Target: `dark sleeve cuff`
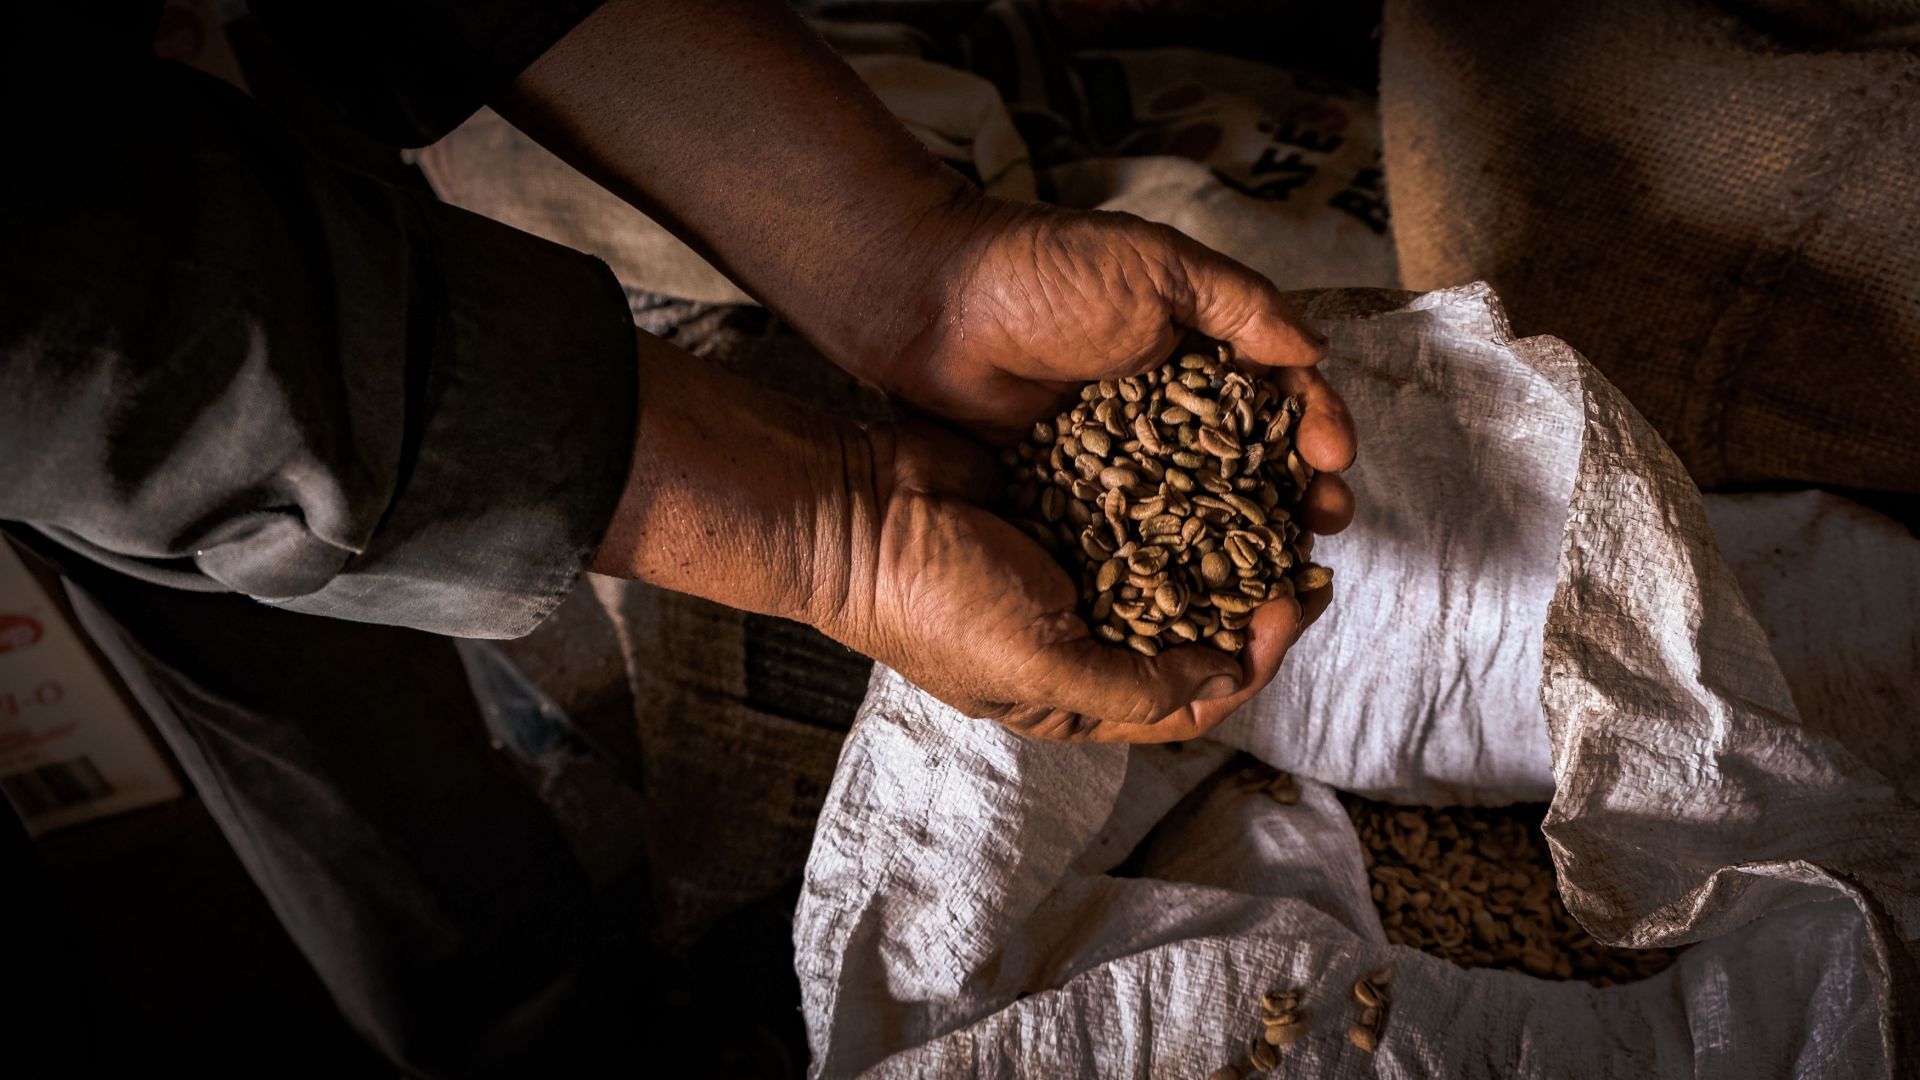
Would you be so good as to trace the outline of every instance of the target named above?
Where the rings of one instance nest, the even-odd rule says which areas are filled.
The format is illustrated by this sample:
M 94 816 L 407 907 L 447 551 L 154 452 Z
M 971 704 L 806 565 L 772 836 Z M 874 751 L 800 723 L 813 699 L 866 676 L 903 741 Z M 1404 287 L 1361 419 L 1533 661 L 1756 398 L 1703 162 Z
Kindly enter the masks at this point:
M 604 263 L 457 209 L 420 200 L 415 245 L 436 264 L 441 309 L 424 385 L 409 386 L 411 424 L 394 499 L 364 549 L 317 591 L 268 603 L 305 613 L 408 626 L 453 636 L 503 638 L 526 634 L 564 599 L 594 553 L 621 495 L 632 456 L 638 389 L 634 334 L 623 292 Z
M 436 141 L 496 96 L 551 46 L 601 4 L 602 0 L 376 0 L 254 0 L 250 12 L 314 90 L 335 104 L 347 121 L 374 139 L 399 147 L 418 147 Z

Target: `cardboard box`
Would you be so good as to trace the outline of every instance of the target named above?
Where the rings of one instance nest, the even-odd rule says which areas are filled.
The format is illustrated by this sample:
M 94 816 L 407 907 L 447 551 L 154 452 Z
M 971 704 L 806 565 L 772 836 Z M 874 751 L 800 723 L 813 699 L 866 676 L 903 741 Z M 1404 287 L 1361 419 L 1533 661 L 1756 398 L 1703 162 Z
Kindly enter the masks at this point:
M 9 545 L 0 542 L 0 790 L 33 835 L 180 797 L 183 790 L 153 741 L 56 600 Z

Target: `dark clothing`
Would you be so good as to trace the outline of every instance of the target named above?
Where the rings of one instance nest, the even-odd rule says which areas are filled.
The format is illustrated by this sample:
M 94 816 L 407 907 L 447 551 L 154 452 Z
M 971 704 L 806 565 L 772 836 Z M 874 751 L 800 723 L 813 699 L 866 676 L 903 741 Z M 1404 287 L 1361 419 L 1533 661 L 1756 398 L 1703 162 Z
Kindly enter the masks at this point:
M 75 580 L 112 596 L 108 613 L 84 590 L 72 596 L 85 630 L 121 673 L 249 873 L 348 1021 L 392 1062 L 415 1074 L 452 1076 L 539 1075 L 568 1055 L 586 1052 L 591 1031 L 554 1035 L 584 1008 L 579 980 L 591 953 L 588 882 L 555 822 L 490 741 L 451 640 L 417 631 L 300 616 L 223 595 L 181 595 L 150 584 L 82 573 Z
M 404 0 L 254 0 L 250 9 L 311 86 L 338 106 L 346 119 L 371 137 L 393 146 L 422 147 L 444 136 L 502 90 L 548 48 L 600 4 L 601 0 Z
M 322 160 L 242 93 L 179 65 L 150 58 L 154 5 L 60 3 L 15 11 L 0 49 L 7 155 L 0 191 L 0 518 L 58 557 L 99 608 L 80 600 L 89 630 L 134 689 L 242 861 L 347 1017 L 409 1072 L 517 1072 L 511 1054 L 552 1043 L 586 957 L 586 881 L 546 811 L 489 747 L 451 642 L 432 635 L 513 636 L 534 628 L 568 592 L 601 537 L 626 477 L 637 410 L 633 330 L 619 285 L 598 261 Z M 348 119 L 390 144 L 428 142 L 481 106 L 594 5 L 582 0 L 387 0 L 256 4 L 275 47 Z
M 0 501 L 0 519 L 26 523 L 94 561 L 141 579 L 188 590 L 237 592 L 291 610 L 468 636 L 514 636 L 530 630 L 562 599 L 597 544 L 626 477 L 636 405 L 633 333 L 619 285 L 598 261 L 317 159 L 241 93 L 179 65 L 146 58 L 109 23 L 39 4 L 6 48 L 5 119 L 15 163 L 0 174 Z M 286 42 L 335 85 L 359 87 L 345 108 L 389 133 L 421 138 L 462 119 L 567 27 L 539 3 L 383 4 L 381 18 L 310 3 L 277 17 Z M 404 28 L 391 45 L 342 54 L 351 37 L 379 42 L 384 19 Z M 488 51 L 481 45 L 502 27 L 543 29 Z M 409 69 L 405 44 L 430 38 L 449 44 L 420 47 Z

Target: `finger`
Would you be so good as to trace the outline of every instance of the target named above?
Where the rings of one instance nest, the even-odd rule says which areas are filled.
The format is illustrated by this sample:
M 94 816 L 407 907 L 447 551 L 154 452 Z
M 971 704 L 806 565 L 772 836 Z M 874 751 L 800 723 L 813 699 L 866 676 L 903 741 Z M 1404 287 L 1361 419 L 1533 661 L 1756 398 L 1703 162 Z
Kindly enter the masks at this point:
M 1163 284 L 1163 294 L 1169 301 L 1175 322 L 1232 345 L 1235 358 L 1260 367 L 1302 367 L 1317 363 L 1325 352 L 1326 339 L 1296 314 L 1273 283 L 1250 268 L 1171 228 L 1161 227 L 1155 232 L 1166 249 L 1175 278 Z
M 1304 616 L 1301 602 L 1286 597 L 1260 606 L 1246 629 L 1247 645 L 1238 658 L 1245 682 L 1240 690 L 1223 699 L 1192 702 L 1149 725 L 1103 724 L 1089 732 L 1087 741 L 1138 743 L 1177 741 L 1199 737 L 1215 728 L 1272 681 L 1298 634 L 1324 609 L 1324 603 L 1308 605 Z
M 1088 637 L 1045 646 L 1026 675 L 1031 699 L 1046 702 L 1050 707 L 1079 714 L 1105 724 L 1147 725 L 1161 720 L 1195 700 L 1221 698 L 1238 691 L 1244 676 L 1240 665 L 1220 650 L 1194 645 L 1165 649 L 1153 658 Z
M 1295 442 L 1302 458 L 1317 470 L 1338 471 L 1351 466 L 1357 451 L 1357 440 L 1352 417 L 1343 400 L 1317 368 L 1300 368 L 1277 371 L 1273 377 L 1284 392 L 1301 396 L 1304 409 L 1295 436 Z
M 1302 524 L 1309 534 L 1330 535 L 1340 532 L 1352 523 L 1356 507 L 1354 494 L 1343 478 L 1336 474 L 1324 473 L 1315 476 L 1305 492 L 1298 513 Z
M 1303 632 L 1317 621 L 1330 605 L 1333 594 L 1333 585 L 1329 582 L 1326 586 L 1296 596 L 1301 608 L 1299 632 Z
M 1212 725 L 1202 723 L 1196 714 L 1195 705 L 1189 704 L 1151 724 L 1131 724 L 1109 723 L 1093 725 L 1080 737 L 1080 741 L 1111 744 L 1116 743 L 1139 745 L 1186 741 L 1203 735 Z
M 1289 597 L 1260 605 L 1246 629 L 1246 646 L 1239 658 L 1247 681 L 1240 691 L 1226 699 L 1198 703 L 1194 706 L 1201 732 L 1211 730 L 1268 685 L 1277 674 L 1283 660 L 1304 626 L 1302 602 Z
M 997 716 L 998 722 L 1011 731 L 1024 737 L 1053 741 L 1088 741 L 1096 724 L 1078 714 L 1041 705 L 1024 705 L 1007 708 Z

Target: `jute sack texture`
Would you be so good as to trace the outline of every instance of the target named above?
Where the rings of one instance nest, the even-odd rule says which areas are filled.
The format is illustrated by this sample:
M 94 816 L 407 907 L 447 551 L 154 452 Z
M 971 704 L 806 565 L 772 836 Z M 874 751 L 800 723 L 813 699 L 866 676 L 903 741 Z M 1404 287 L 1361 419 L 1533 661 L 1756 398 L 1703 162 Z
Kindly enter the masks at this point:
M 1518 333 L 1552 332 L 1579 349 L 1647 416 L 1702 486 L 1795 481 L 1904 493 L 1920 492 L 1920 56 L 1920 2 L 1715 4 L 1704 0 L 1388 1 L 1384 20 L 1381 97 L 1387 177 L 1403 283 L 1420 291 L 1485 279 L 1505 298 Z

